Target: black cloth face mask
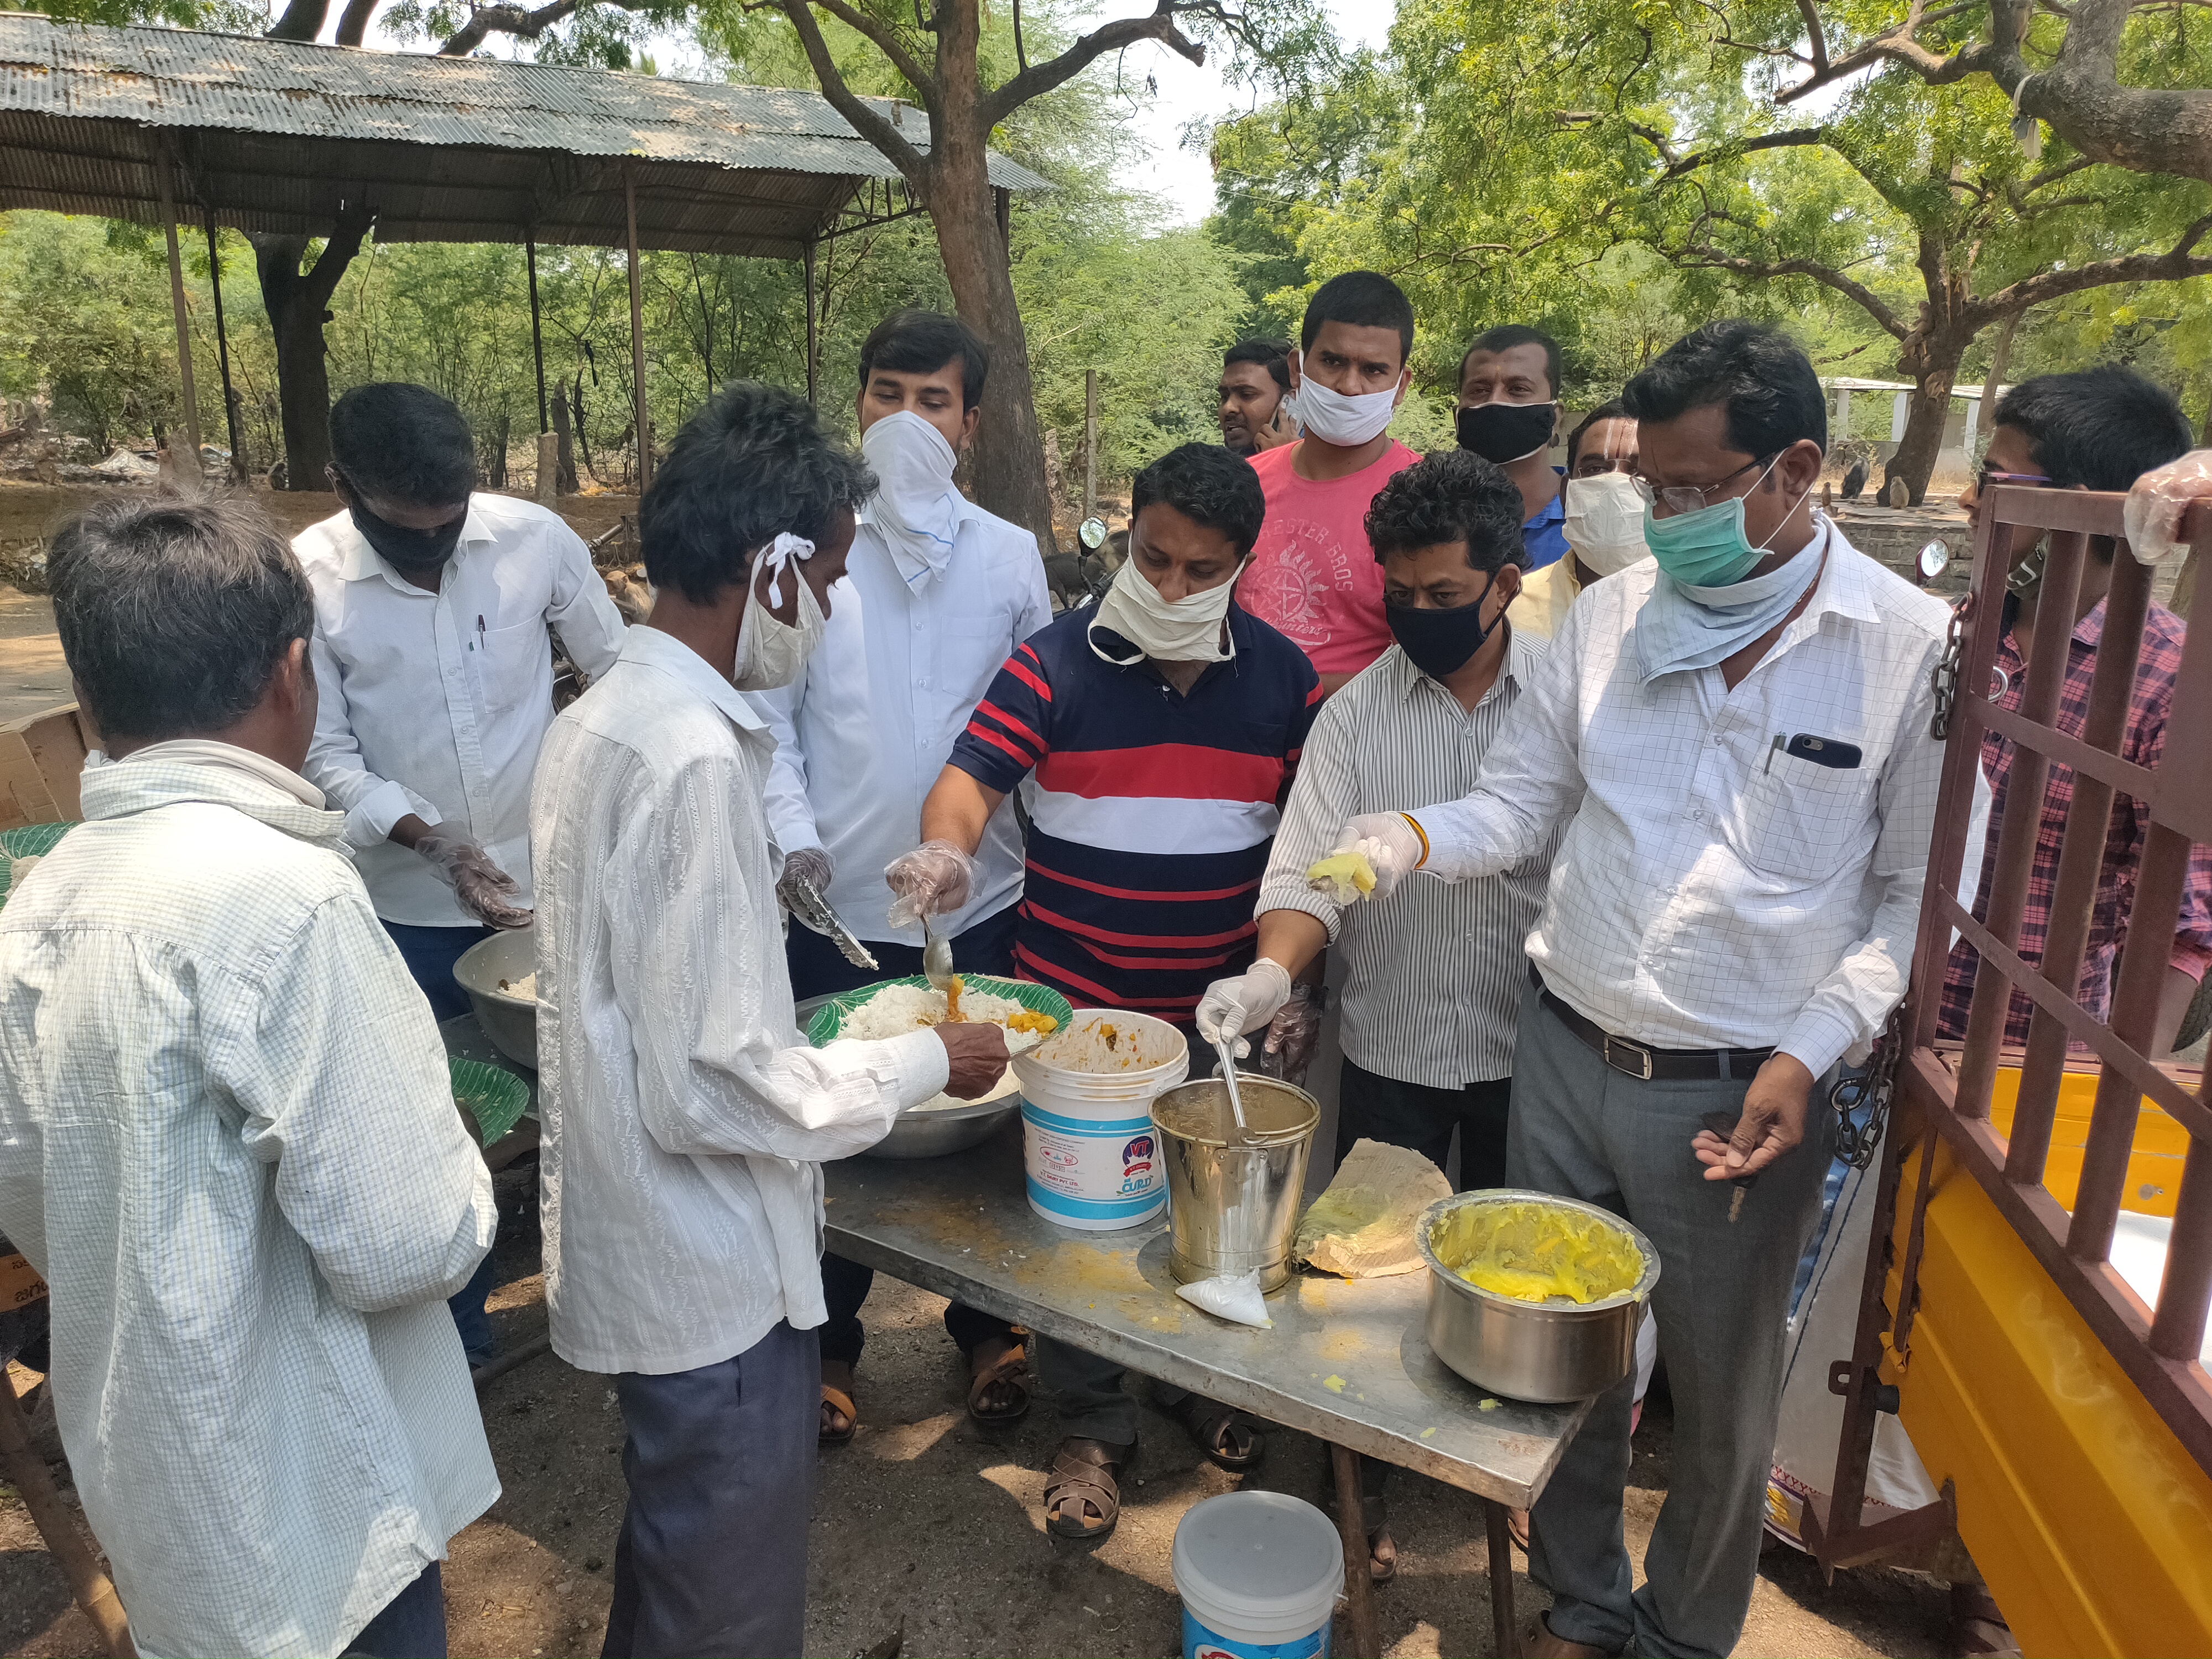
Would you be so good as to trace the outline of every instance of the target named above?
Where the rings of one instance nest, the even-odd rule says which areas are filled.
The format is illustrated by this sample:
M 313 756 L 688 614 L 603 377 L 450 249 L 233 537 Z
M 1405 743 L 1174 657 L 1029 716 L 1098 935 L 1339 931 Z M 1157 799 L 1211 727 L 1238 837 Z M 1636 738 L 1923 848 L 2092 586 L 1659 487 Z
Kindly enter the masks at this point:
M 1495 584 L 1495 573 L 1491 573 L 1482 597 L 1471 605 L 1447 609 L 1425 608 L 1393 604 L 1386 605 L 1386 617 L 1392 635 L 1417 669 L 1439 681 L 1459 669 L 1480 648 L 1504 618 L 1504 610 L 1486 626 L 1480 620 L 1480 611 Z
M 1456 434 L 1460 446 L 1500 466 L 1522 459 L 1547 447 L 1557 417 L 1557 404 L 1547 402 L 1522 404 L 1492 403 L 1459 408 L 1456 416 Z
M 430 531 L 418 531 L 395 525 L 374 514 L 358 501 L 358 488 L 347 480 L 356 498 L 348 509 L 356 528 L 380 556 L 401 572 L 429 572 L 448 562 L 455 550 L 466 520 L 465 511 L 448 524 Z

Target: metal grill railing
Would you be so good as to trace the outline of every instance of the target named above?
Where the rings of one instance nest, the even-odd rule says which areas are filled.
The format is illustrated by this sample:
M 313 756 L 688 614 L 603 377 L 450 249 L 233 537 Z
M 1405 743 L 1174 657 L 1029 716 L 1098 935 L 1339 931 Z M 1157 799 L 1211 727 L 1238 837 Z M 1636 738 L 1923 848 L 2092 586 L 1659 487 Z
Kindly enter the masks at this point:
M 2154 574 L 2119 544 L 2124 496 L 2000 485 L 1983 504 L 1969 618 L 1904 1027 L 1908 1045 L 1896 1078 L 1901 1109 L 1883 1164 L 1855 1352 L 1834 1378 L 1847 1403 L 1832 1503 L 1814 1551 L 1829 1569 L 1869 1559 L 1928 1528 L 1908 1516 L 1863 1528 L 1859 1524 L 1885 1344 L 1902 1355 L 1909 1344 L 1935 1136 L 1942 1137 L 2109 1352 L 2199 1464 L 2212 1472 L 2212 1379 L 2197 1362 L 2212 1293 L 2212 1109 L 2148 1056 L 2193 842 L 2212 843 L 2212 626 L 2189 635 L 2159 763 L 2148 769 L 2120 757 Z M 2147 1307 L 2108 1262 L 2142 1099 L 2172 1115 L 2190 1138 L 2156 1307 Z M 2106 1023 L 2076 1000 L 2115 796 L 2130 797 L 2150 820 Z M 2048 535 L 2048 550 L 2020 707 L 2008 711 L 1972 690 L 1990 687 L 2001 644 L 2005 578 L 2021 538 Z M 1984 916 L 1977 919 L 1955 899 L 1961 867 L 1979 870 L 1984 848 L 1968 844 L 1971 793 L 1985 730 L 1996 730 L 2017 746 Z M 2078 738 L 2055 728 L 2090 538 L 2117 544 L 2085 726 Z M 2100 1069 L 2081 1176 L 2070 1214 L 2043 1184 L 2069 1042 L 2087 1048 Z M 2017 950 L 2052 766 L 2072 768 L 2075 787 L 2063 834 L 2049 932 L 2039 963 L 2028 965 Z M 1954 931 L 1979 957 L 1962 1053 L 1939 1054 L 1935 1036 Z M 1917 1144 L 1922 1151 L 1895 1310 L 1884 1303 L 1905 1158 Z M 1991 1093 L 2005 1061 L 2022 1068 L 2008 1136 L 1990 1123 Z M 2026 1054 L 2002 1048 L 2013 992 L 2033 1003 Z M 2212 545 L 2212 507 L 2196 507 L 2187 523 L 2192 547 Z

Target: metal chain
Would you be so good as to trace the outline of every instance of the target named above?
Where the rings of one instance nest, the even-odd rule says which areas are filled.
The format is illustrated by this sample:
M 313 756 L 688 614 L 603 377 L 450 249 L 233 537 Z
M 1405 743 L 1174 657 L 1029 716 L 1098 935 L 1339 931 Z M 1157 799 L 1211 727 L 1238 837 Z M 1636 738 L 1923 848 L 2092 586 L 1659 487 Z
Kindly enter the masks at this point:
M 1900 999 L 1875 1043 L 1869 1066 L 1858 1075 L 1842 1078 L 1831 1090 L 1830 1103 L 1838 1115 L 1834 1152 L 1837 1158 L 1859 1171 L 1871 1168 L 1880 1150 L 1894 1091 L 1896 1072 L 1905 1044 L 1903 1024 L 1905 1001 Z M 1856 1116 L 1865 1108 L 1863 1119 Z
M 1972 610 L 1973 595 L 1971 590 L 1953 605 L 1943 650 L 1932 675 L 1934 711 L 1930 726 L 1931 736 L 1939 742 L 1947 740 L 1964 653 L 1966 629 Z

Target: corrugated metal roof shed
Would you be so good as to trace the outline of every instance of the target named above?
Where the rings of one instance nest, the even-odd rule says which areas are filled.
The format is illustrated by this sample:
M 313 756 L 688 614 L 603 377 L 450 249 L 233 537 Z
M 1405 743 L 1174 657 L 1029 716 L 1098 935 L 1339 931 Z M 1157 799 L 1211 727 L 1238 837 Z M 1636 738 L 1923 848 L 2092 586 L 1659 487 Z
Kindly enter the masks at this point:
M 0 208 L 40 208 L 160 222 L 157 146 L 166 147 L 181 173 L 181 204 L 211 209 L 218 222 L 248 231 L 327 234 L 343 204 L 371 205 L 380 240 L 513 241 L 621 246 L 624 240 L 623 165 L 634 173 L 641 247 L 796 258 L 867 183 L 896 184 L 897 170 L 817 94 L 477 58 L 447 58 L 169 29 L 62 23 L 35 14 L 0 13 Z M 989 164 L 993 185 L 1021 191 L 1049 187 L 1036 173 L 994 154 Z M 927 119 L 919 111 L 876 100 L 926 150 Z

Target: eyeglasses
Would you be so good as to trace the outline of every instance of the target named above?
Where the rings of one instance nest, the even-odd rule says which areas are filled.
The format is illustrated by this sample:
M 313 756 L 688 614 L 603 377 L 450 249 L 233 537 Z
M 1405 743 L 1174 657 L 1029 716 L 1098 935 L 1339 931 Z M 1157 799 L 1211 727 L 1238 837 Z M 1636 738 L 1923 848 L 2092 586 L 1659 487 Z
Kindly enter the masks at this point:
M 1695 512 L 1711 504 L 1713 493 L 1721 490 L 1747 471 L 1771 465 L 1775 457 L 1755 458 L 1708 486 L 1674 486 L 1656 489 L 1646 479 L 1639 475 L 1634 480 L 1638 494 L 1647 502 L 1664 508 L 1669 515 Z
M 2048 485 L 2051 481 L 2046 475 L 2004 471 L 1997 470 L 1985 459 L 1977 471 L 1977 493 L 1984 492 L 1997 483 L 2029 486 Z

